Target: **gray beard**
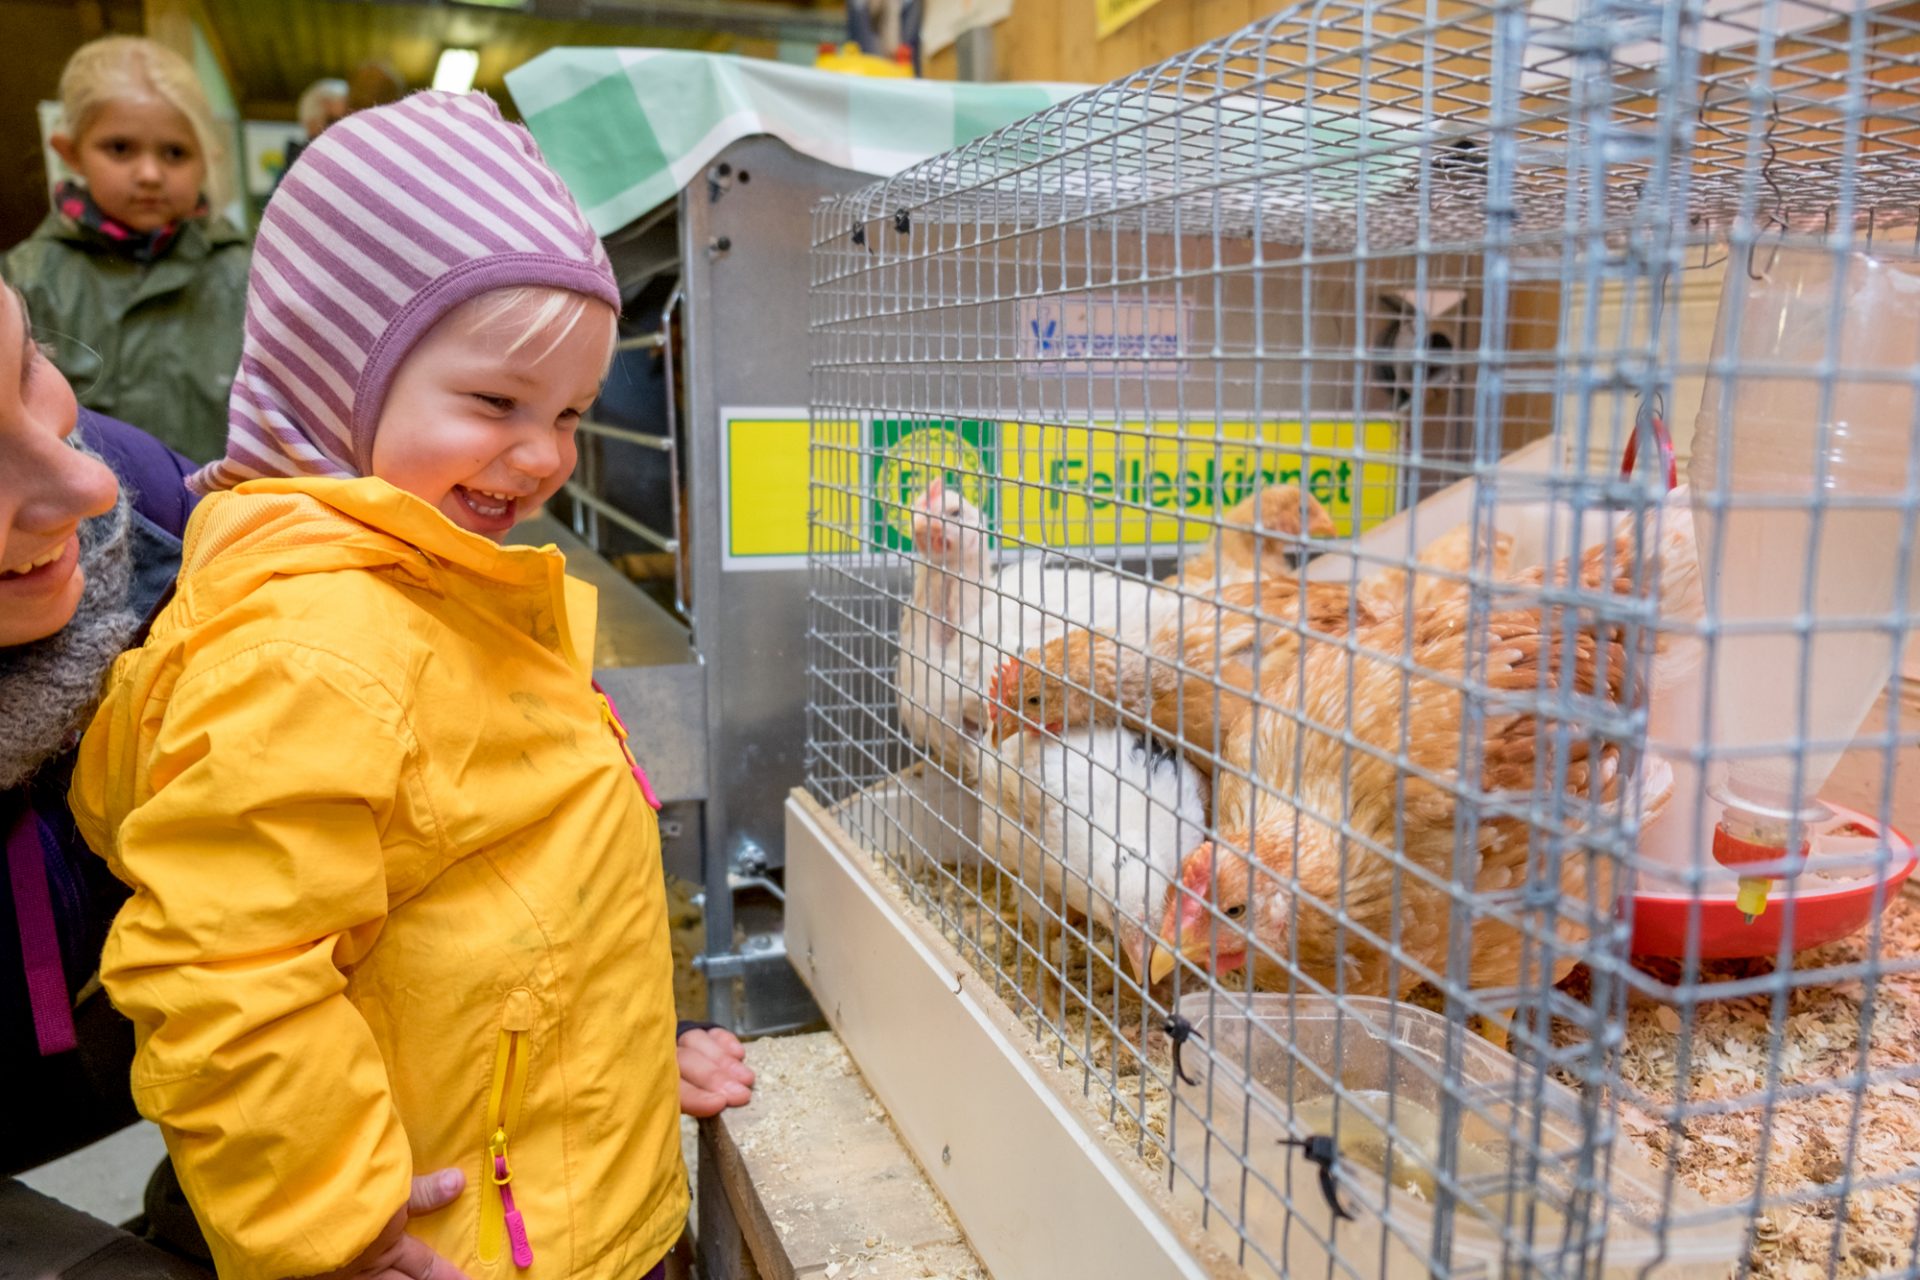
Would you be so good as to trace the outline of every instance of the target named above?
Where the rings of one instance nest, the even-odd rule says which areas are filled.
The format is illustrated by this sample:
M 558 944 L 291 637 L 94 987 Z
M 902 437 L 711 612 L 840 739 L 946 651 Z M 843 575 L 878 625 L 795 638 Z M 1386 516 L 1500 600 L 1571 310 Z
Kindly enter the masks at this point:
M 0 792 L 14 790 L 48 762 L 68 749 L 90 719 L 111 664 L 133 639 L 142 621 L 128 607 L 131 580 L 130 505 L 124 487 L 114 510 L 81 523 L 79 531 L 80 565 L 85 574 L 84 593 L 74 616 L 58 633 L 27 644 L 0 649 Z M 74 447 L 90 453 L 75 434 Z

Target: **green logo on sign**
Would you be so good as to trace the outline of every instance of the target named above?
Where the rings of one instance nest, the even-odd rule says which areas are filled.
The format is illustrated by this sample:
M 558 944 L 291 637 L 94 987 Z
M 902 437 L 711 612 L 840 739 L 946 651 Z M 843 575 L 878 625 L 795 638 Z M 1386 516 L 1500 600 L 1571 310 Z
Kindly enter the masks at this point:
M 982 512 L 988 529 L 994 528 L 995 478 L 995 423 L 980 420 L 880 419 L 871 422 L 872 536 L 875 546 L 895 551 L 911 550 L 912 504 L 936 477 L 943 477 L 948 485 L 957 486 L 966 499 Z

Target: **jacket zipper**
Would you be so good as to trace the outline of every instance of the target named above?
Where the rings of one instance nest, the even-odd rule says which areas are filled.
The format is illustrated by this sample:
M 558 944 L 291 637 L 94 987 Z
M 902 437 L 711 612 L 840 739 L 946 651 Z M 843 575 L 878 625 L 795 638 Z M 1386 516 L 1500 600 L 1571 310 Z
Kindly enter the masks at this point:
M 654 792 L 648 777 L 629 746 L 629 734 L 623 722 L 613 707 L 610 699 L 596 681 L 593 686 L 598 698 L 602 720 L 612 731 L 631 773 L 641 790 L 644 800 L 657 813 L 663 805 Z
M 497 1044 L 486 1118 L 486 1158 L 482 1208 L 477 1252 L 482 1262 L 494 1262 L 500 1255 L 503 1236 L 515 1267 L 531 1267 L 533 1255 L 525 1224 L 513 1194 L 514 1173 L 510 1162 L 509 1143 L 516 1132 L 530 1068 L 530 1035 L 533 1007 L 532 994 L 521 988 L 509 993 Z

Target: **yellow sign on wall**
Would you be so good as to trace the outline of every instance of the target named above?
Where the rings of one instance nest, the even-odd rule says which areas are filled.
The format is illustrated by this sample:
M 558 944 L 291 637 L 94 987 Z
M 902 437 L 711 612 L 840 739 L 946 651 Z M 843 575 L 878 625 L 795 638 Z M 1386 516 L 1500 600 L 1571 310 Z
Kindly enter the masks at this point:
M 1159 3 L 1159 0 L 1096 0 L 1096 38 L 1104 39 Z
M 1212 436 L 1195 437 L 1191 426 L 1169 421 L 1068 427 L 1002 424 L 997 451 L 1001 490 L 997 526 L 1002 537 L 1050 546 L 1175 544 L 1209 537 L 1205 523 L 1268 484 L 1298 484 L 1325 506 L 1343 537 L 1372 526 L 1397 510 L 1396 424 L 1391 421 L 1221 421 Z
M 1069 426 L 968 419 L 876 419 L 844 422 L 828 432 L 831 473 L 810 484 L 809 422 L 803 410 L 734 410 L 724 415 L 726 472 L 724 517 L 727 568 L 793 568 L 803 564 L 811 543 L 818 552 L 911 548 L 910 506 L 936 476 L 943 476 L 979 507 L 1000 542 L 1053 547 L 1124 547 L 1204 541 L 1210 522 L 1263 485 L 1299 484 L 1327 509 L 1342 536 L 1364 531 L 1399 509 L 1398 426 L 1392 419 L 1221 421 L 1203 435 L 1177 421 L 1111 421 Z

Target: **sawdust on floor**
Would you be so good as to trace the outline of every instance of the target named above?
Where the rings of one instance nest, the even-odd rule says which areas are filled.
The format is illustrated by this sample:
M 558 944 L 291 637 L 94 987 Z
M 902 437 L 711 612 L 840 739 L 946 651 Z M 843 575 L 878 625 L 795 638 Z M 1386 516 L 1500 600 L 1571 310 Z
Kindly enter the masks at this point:
M 831 1280 L 937 1278 L 941 1280 L 989 1280 L 941 1198 L 914 1163 L 881 1103 L 869 1092 L 841 1042 L 831 1032 L 758 1040 L 749 1049 L 758 1096 L 779 1104 L 736 1114 L 728 1129 L 741 1156 L 756 1168 L 754 1182 L 764 1207 L 787 1248 L 804 1251 L 792 1259 L 800 1274 Z M 824 1119 L 835 1119 L 839 1143 L 865 1153 L 854 1185 L 872 1188 L 873 1160 L 880 1157 L 891 1212 L 879 1213 L 871 1203 L 847 1203 L 839 1183 L 820 1175 L 817 1168 L 827 1156 L 819 1131 Z M 849 1100 L 864 1101 L 860 1114 L 847 1118 Z M 845 1131 L 851 1126 L 880 1126 L 866 1136 Z M 911 1238 L 897 1238 L 885 1222 L 910 1231 Z M 835 1228 L 836 1222 L 850 1228 L 843 1237 Z M 798 1176 L 785 1177 L 797 1165 Z

